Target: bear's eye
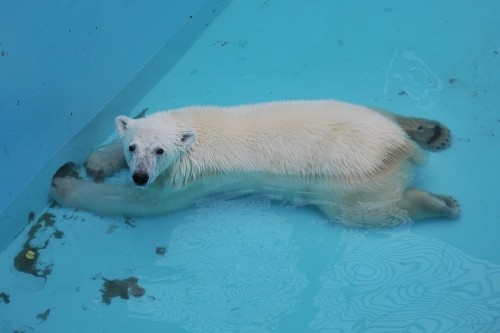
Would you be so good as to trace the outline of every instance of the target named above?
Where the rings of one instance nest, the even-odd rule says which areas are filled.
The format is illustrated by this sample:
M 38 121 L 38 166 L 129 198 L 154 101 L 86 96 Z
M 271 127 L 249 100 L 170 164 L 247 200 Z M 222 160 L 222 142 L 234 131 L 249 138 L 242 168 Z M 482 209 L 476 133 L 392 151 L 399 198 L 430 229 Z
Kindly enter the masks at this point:
M 136 146 L 134 145 L 130 145 L 128 148 L 128 149 L 130 152 L 134 152 L 136 148 Z
M 158 155 L 162 155 L 164 152 L 165 151 L 161 148 L 157 148 L 155 151 L 156 154 Z

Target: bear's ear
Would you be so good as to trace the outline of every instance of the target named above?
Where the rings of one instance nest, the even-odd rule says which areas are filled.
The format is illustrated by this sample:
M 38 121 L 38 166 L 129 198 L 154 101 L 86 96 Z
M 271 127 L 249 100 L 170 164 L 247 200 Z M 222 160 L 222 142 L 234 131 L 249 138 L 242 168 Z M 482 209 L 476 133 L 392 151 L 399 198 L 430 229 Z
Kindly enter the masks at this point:
M 120 135 L 123 135 L 127 128 L 133 120 L 131 118 L 121 115 L 123 116 L 120 116 L 116 117 L 115 121 L 115 125 L 117 130 Z
M 181 146 L 183 147 L 184 150 L 190 149 L 189 148 L 195 141 L 197 137 L 195 132 L 190 131 L 184 131 L 180 133 L 181 142 Z

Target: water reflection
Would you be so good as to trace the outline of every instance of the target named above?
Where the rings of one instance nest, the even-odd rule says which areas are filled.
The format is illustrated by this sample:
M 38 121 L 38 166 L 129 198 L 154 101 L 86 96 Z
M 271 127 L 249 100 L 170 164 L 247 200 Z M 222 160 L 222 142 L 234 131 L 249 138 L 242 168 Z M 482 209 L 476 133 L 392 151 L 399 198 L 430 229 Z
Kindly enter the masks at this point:
M 297 247 L 291 237 L 293 227 L 284 218 L 274 214 L 270 208 L 270 200 L 263 197 L 254 195 L 229 194 L 203 201 L 195 215 L 175 229 L 170 239 L 168 256 L 157 260 L 156 264 L 169 272 L 168 278 L 157 280 L 144 285 L 150 294 L 155 295 L 154 301 L 137 299 L 130 303 L 129 309 L 138 316 L 149 319 L 180 324 L 185 329 L 192 332 L 248 331 L 258 328 L 265 331 L 277 330 L 280 315 L 290 312 L 299 301 L 301 292 L 307 284 L 306 275 L 297 269 Z
M 413 234 L 407 230 L 402 232 L 377 232 L 373 234 L 350 230 L 343 230 L 342 235 L 345 251 L 339 260 L 328 265 L 320 278 L 321 286 L 314 301 L 319 312 L 309 326 L 317 331 L 374 332 L 398 331 L 411 332 L 491 332 L 500 329 L 500 267 L 465 254 L 459 250 L 441 241 Z
M 458 249 L 439 240 L 413 234 L 409 228 L 373 230 L 355 230 L 307 220 L 292 224 L 285 214 L 295 215 L 302 209 L 274 210 L 271 199 L 253 194 L 232 193 L 201 202 L 196 212 L 174 230 L 171 236 L 168 255 L 157 259 L 155 265 L 165 273 L 163 277 L 143 280 L 143 285 L 153 297 L 129 300 L 129 309 L 134 316 L 145 319 L 175 324 L 191 332 L 212 331 L 255 331 L 264 332 L 283 331 L 283 327 L 293 327 L 321 332 L 384 332 L 388 331 L 423 332 L 490 332 L 500 328 L 500 266 L 469 256 Z M 305 317 L 301 311 L 309 312 Z

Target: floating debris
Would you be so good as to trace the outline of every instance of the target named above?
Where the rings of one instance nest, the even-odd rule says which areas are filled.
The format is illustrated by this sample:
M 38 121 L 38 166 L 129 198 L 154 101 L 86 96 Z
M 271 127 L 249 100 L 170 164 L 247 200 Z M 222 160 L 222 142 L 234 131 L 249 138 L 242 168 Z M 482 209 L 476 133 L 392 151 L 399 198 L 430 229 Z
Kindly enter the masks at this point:
M 113 225 L 109 226 L 106 232 L 107 233 L 109 234 L 114 232 L 118 227 L 117 225 Z
M 156 246 L 156 250 L 155 252 L 156 254 L 162 256 L 162 257 L 166 254 L 166 250 L 167 251 L 165 247 L 158 246 L 157 248 Z
M 48 246 L 51 235 L 57 238 L 62 238 L 63 232 L 54 228 L 56 222 L 55 215 L 45 211 L 38 219 L 36 223 L 31 227 L 27 234 L 27 239 L 23 245 L 22 249 L 18 253 L 14 259 L 14 266 L 18 271 L 33 275 L 33 276 L 46 278 L 52 272 L 52 268 L 50 265 L 42 269 L 37 268 L 37 262 L 40 255 L 39 250 L 44 249 Z M 37 232 L 50 230 L 52 228 L 56 230 L 52 233 L 42 233 L 42 237 Z M 37 241 L 37 235 L 43 239 Z M 31 218 L 31 212 L 29 218 Z M 46 237 L 45 241 L 43 237 Z
M 64 235 L 64 232 L 60 230 L 56 229 L 55 228 L 55 232 L 53 234 L 54 238 L 58 239 L 62 239 Z
M 134 277 L 130 277 L 126 279 L 120 280 L 117 279 L 113 280 L 109 280 L 103 277 L 104 282 L 103 285 L 103 289 L 100 290 L 102 294 L 102 300 L 104 303 L 109 305 L 113 297 L 119 297 L 127 300 L 131 296 L 138 298 L 138 297 L 142 297 L 145 293 L 145 289 L 137 284 L 138 279 Z
M 18 271 L 33 275 L 37 277 L 45 277 L 36 266 L 36 263 L 39 256 L 37 248 L 27 248 L 25 247 L 18 253 L 14 259 L 14 266 Z
M 4 292 L 0 292 L 0 299 L 6 304 L 10 303 L 10 295 Z
M 26 250 L 25 256 L 28 260 L 32 260 L 35 259 L 36 253 L 34 251 L 30 250 L 28 250 L 27 252 Z
M 124 216 L 124 223 L 132 227 L 135 227 L 136 226 L 134 220 L 131 218 L 127 216 Z
M 50 309 L 47 309 L 46 311 L 37 315 L 36 318 L 42 321 L 46 321 L 50 313 Z
M 40 217 L 37 222 L 38 223 L 44 222 L 44 225 L 47 227 L 53 227 L 55 224 L 55 215 L 51 213 L 47 212 L 44 212 Z

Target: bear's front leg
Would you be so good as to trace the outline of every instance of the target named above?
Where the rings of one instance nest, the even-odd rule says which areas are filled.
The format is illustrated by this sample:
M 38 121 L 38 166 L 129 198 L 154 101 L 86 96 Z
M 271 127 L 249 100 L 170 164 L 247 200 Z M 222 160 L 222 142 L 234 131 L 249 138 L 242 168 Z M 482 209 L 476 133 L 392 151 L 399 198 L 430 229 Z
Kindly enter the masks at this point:
M 201 185 L 192 188 L 179 190 L 167 189 L 160 185 L 152 184 L 145 187 L 139 187 L 129 183 L 123 184 L 115 184 L 97 183 L 80 178 L 75 164 L 67 163 L 60 168 L 53 177 L 49 197 L 58 203 L 59 205 L 92 212 L 103 215 L 141 216 L 147 216 L 165 214 L 191 205 L 197 199 L 204 196 L 206 189 Z
M 120 185 L 113 184 L 97 183 L 79 178 L 69 176 L 65 177 L 57 177 L 52 180 L 52 185 L 48 196 L 62 206 L 88 211 L 104 215 L 109 215 L 116 216 L 123 215 L 127 216 L 144 215 L 144 209 L 152 205 L 145 200 L 144 191 L 131 185 L 126 184 Z
M 87 174 L 94 179 L 95 182 L 101 182 L 106 178 L 111 176 L 116 172 L 123 168 L 127 167 L 126 161 L 122 150 L 121 139 L 117 139 L 93 151 L 89 156 L 85 164 Z

